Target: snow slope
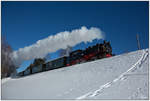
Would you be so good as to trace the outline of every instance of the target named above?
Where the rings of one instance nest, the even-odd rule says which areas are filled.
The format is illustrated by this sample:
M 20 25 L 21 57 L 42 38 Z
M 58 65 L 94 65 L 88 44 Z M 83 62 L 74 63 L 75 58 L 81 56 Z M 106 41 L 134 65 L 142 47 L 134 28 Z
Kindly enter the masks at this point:
M 149 86 L 148 78 L 149 64 L 148 49 L 144 49 L 146 50 L 142 50 L 124 54 L 116 56 L 109 58 L 102 59 L 86 63 L 76 65 L 55 70 L 53 70 L 36 74 L 30 76 L 22 77 L 22 78 L 2 80 L 2 99 L 57 99 L 77 99 L 75 100 L 84 99 L 148 99 L 148 92 Z

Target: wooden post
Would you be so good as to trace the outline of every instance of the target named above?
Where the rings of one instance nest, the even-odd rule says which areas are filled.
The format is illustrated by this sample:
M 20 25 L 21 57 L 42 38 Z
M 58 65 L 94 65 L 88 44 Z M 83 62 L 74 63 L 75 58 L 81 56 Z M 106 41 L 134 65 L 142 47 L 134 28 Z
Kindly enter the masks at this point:
M 139 35 L 137 33 L 136 37 L 137 41 L 138 49 L 139 51 L 141 49 L 139 39 Z

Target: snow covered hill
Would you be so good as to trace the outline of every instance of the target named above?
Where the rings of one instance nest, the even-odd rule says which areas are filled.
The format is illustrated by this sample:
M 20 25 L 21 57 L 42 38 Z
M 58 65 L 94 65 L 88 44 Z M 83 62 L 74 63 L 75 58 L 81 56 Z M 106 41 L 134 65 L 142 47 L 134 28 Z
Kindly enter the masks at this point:
M 148 77 L 149 63 L 149 59 L 148 55 L 149 53 L 148 49 L 144 49 L 146 50 L 142 50 L 124 54 L 116 56 L 109 58 L 102 59 L 94 61 L 76 65 L 55 70 L 53 70 L 36 74 L 29 76 L 24 77 L 15 79 L 10 78 L 2 80 L 2 99 L 57 99 L 77 99 L 75 100 L 82 99 L 148 99 L 149 80 Z

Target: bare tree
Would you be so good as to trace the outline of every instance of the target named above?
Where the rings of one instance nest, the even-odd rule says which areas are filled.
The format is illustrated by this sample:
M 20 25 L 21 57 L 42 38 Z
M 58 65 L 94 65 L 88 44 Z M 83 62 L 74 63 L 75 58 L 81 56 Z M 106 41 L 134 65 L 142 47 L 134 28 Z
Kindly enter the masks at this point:
M 2 37 L 1 46 L 1 78 L 8 77 L 13 73 L 17 70 L 16 69 L 14 64 L 11 58 L 11 53 L 13 52 L 11 46 L 9 45 L 4 37 Z
M 44 58 L 36 58 L 33 63 L 35 67 L 36 66 L 37 66 L 45 63 L 46 59 Z

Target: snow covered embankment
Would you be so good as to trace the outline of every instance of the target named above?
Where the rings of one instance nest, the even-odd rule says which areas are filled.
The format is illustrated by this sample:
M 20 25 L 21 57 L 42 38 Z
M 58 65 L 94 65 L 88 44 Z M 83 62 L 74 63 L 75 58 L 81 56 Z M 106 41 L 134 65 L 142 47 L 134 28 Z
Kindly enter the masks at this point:
M 143 75 L 148 76 L 148 70 L 147 73 L 141 74 L 131 74 L 131 72 L 133 72 L 137 69 L 141 67 L 141 66 L 147 58 L 148 56 L 148 50 L 142 50 L 144 51 L 142 56 L 135 64 L 130 67 L 132 68 L 130 68 L 126 71 L 120 75 L 120 76 L 109 82 L 103 85 L 102 85 L 96 90 L 92 92 L 90 92 L 77 98 L 78 99 L 82 99 L 91 98 L 96 96 L 100 94 L 100 92 L 101 94 L 103 90 L 109 87 L 115 83 L 125 79 L 128 75 L 132 76 L 133 75 Z M 135 98 L 132 99 L 136 99 L 137 96 L 138 98 L 139 99 L 148 99 L 148 95 L 146 96 L 145 96 L 141 94 L 141 95 L 139 98 L 137 94 Z M 134 93 L 139 93 L 137 92 L 143 88 L 138 88 L 138 91 Z M 148 87 L 148 85 L 146 84 L 144 85 Z M 133 96 L 135 95 L 131 96 L 131 99 Z M 130 86 L 129 84 L 128 86 Z M 147 89 L 148 91 L 148 88 Z
M 148 99 L 148 64 L 148 49 L 144 50 L 142 50 L 116 56 L 109 58 L 99 60 L 81 64 L 55 70 L 45 72 L 17 79 L 10 79 L 4 82 L 2 80 L 2 99 L 78 99 L 132 99 Z

